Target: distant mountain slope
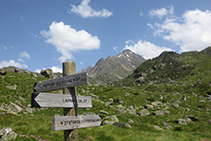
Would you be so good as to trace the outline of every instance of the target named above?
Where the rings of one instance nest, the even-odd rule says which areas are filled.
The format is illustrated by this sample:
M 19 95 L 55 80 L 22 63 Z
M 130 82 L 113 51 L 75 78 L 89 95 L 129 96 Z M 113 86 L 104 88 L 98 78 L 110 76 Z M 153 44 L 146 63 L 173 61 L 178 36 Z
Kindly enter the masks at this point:
M 185 52 L 181 54 L 177 54 L 176 52 L 164 52 L 159 56 L 155 58 L 146 61 L 134 70 L 133 74 L 128 77 L 128 78 L 121 81 L 120 84 L 127 85 L 134 85 L 135 83 L 140 86 L 143 85 L 146 89 L 154 91 L 169 92 L 184 92 L 182 93 L 191 92 L 202 93 L 204 96 L 207 93 L 211 94 L 211 87 L 210 89 L 211 81 L 211 46 L 199 52 L 195 51 Z
M 120 80 L 126 77 L 133 72 L 133 70 L 145 61 L 146 60 L 139 55 L 134 53 L 129 50 L 125 50 L 119 54 L 112 57 L 110 56 L 105 59 L 101 58 L 96 64 L 93 68 L 87 67 L 89 68 L 84 71 L 87 71 L 89 73 L 90 83 L 95 84 L 102 84 L 109 83 L 111 82 Z

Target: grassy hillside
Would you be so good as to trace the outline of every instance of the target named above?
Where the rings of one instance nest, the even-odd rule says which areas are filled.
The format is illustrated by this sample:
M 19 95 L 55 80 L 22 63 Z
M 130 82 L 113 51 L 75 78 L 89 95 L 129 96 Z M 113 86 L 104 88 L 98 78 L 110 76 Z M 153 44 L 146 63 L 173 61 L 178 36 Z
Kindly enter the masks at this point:
M 127 140 L 135 141 L 144 140 L 149 141 L 153 140 L 158 141 L 193 141 L 206 141 L 211 140 L 211 102 L 210 98 L 211 92 L 211 53 L 211 48 L 208 48 L 201 52 L 190 52 L 181 54 L 177 54 L 173 52 L 164 52 L 158 57 L 147 61 L 137 68 L 132 75 L 120 82 L 106 86 L 83 86 L 77 87 L 78 94 L 83 95 L 92 96 L 92 102 L 93 108 L 88 109 L 84 108 L 78 109 L 78 114 L 83 114 L 88 112 L 102 115 L 103 120 L 105 124 L 100 127 L 96 127 L 79 129 L 79 140 L 84 141 L 100 140 L 129 141 Z M 55 115 L 62 115 L 62 108 L 35 108 L 32 114 L 23 111 L 19 114 L 15 115 L 2 110 L 0 113 L 0 129 L 4 127 L 11 127 L 18 135 L 17 140 L 45 140 L 54 141 L 63 140 L 63 131 L 52 132 L 52 117 Z M 31 94 L 33 91 L 33 86 L 35 82 L 47 79 L 39 75 L 36 78 L 33 74 L 9 72 L 4 76 L 0 75 L 0 105 L 5 104 L 19 102 L 23 110 L 31 102 Z M 118 127 L 114 125 L 106 124 L 107 118 L 113 115 L 117 116 L 119 123 L 127 123 L 132 127 Z M 13 86 L 17 86 L 16 90 L 5 88 L 8 86 Z M 144 109 L 150 113 L 143 115 Z M 159 115 L 160 111 L 165 111 L 164 115 Z M 55 91 L 52 93 L 63 93 L 60 91 Z M 186 100 L 183 99 L 185 95 Z

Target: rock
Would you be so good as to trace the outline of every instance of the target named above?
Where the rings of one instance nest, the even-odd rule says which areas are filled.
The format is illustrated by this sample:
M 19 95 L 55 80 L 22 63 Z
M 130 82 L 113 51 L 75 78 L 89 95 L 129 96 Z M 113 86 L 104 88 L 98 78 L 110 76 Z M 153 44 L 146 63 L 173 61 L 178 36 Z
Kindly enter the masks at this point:
M 16 83 L 15 85 L 7 86 L 5 87 L 8 89 L 12 90 L 16 90 L 17 86 Z
M 152 113 L 154 115 L 169 115 L 170 113 L 171 112 L 165 109 L 162 110 L 159 110 Z
M 106 111 L 102 110 L 98 111 L 103 114 L 110 114 Z
M 87 112 L 83 113 L 83 115 L 96 115 L 96 113 L 90 112 Z
M 186 116 L 186 117 L 191 119 L 193 121 L 198 121 L 198 118 L 197 118 L 193 116 Z
M 15 71 L 14 72 L 18 73 L 22 73 L 22 70 L 17 68 L 13 70 Z
M 17 135 L 14 131 L 13 132 L 11 128 L 7 127 L 0 129 L 0 141 L 4 141 L 15 140 L 17 136 Z
M 82 93 L 86 93 L 86 92 L 82 87 L 81 91 Z
M 162 106 L 162 102 L 158 101 L 157 101 L 150 103 L 154 106 Z
M 46 69 L 48 70 L 45 69 L 43 70 L 41 70 L 40 74 L 41 74 L 45 77 L 50 78 L 54 78 L 54 75 L 52 69 Z
M 154 110 L 154 109 L 153 105 L 147 105 L 149 104 L 143 106 L 145 107 L 143 108 L 147 109 Z
M 187 123 L 185 119 L 179 119 L 174 122 L 176 122 L 181 125 L 187 125 Z
M 33 113 L 33 109 L 29 107 L 26 107 L 25 111 L 32 114 Z
M 123 101 L 119 99 L 114 99 L 113 101 L 114 103 L 123 104 Z
M 163 131 L 163 129 L 156 125 L 151 125 L 155 128 L 154 129 L 161 131 Z
M 142 109 L 139 113 L 138 111 L 138 115 L 143 116 L 147 116 L 151 113 L 146 109 Z
M 129 123 L 133 123 L 135 122 L 131 119 L 129 119 L 128 121 Z
M 88 94 L 95 98 L 99 98 L 100 97 L 93 94 L 94 93 L 90 93 Z
M 121 109 L 125 109 L 125 107 L 124 106 L 120 104 L 121 105 L 117 105 L 116 108 Z
M 112 121 L 106 120 L 102 122 L 104 123 L 102 124 L 112 125 L 115 123 Z
M 125 96 L 130 96 L 130 94 L 128 93 L 126 93 Z
M 39 76 L 35 73 L 33 73 L 32 75 L 33 77 L 37 77 Z
M 115 127 L 128 128 L 132 128 L 130 124 L 126 123 L 115 122 L 113 125 L 117 126 Z
M 171 106 L 175 108 L 178 108 L 179 106 L 180 105 L 176 103 L 172 103 Z
M 6 112 L 13 113 L 19 114 L 22 110 L 23 109 L 19 106 L 11 102 L 10 102 L 7 107 L 6 109 L 8 111 Z
M 0 69 L 0 75 L 6 75 L 7 73 L 4 69 Z
M 205 103 L 207 101 L 203 100 L 199 100 L 199 103 Z
M 211 118 L 209 121 L 208 119 L 208 124 L 211 124 Z
M 135 81 L 140 83 L 145 81 L 145 78 L 143 77 L 138 77 L 140 78 L 136 79 L 137 80 Z
M 127 112 L 125 110 L 121 109 L 116 109 L 116 112 L 120 114 L 125 114 Z
M 119 122 L 119 119 L 114 115 L 110 116 L 105 117 L 105 120 L 116 122 Z

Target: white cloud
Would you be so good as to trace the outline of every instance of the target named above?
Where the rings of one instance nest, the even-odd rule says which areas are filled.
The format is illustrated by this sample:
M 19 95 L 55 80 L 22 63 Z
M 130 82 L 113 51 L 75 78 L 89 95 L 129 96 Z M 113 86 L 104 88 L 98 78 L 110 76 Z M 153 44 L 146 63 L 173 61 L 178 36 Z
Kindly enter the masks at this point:
M 113 50 L 115 51 L 119 48 L 116 46 L 112 48 L 114 49 Z
M 160 47 L 153 44 L 147 41 L 140 41 L 142 40 L 138 41 L 135 45 L 135 43 L 130 45 L 126 44 L 125 48 L 123 49 L 130 49 L 131 51 L 136 53 L 140 55 L 144 58 L 146 59 L 150 59 L 158 56 L 164 51 L 173 51 L 172 49 L 164 47 Z M 126 43 L 132 43 L 133 43 L 130 39 L 129 42 Z
M 70 13 L 75 13 L 83 17 L 83 18 L 94 17 L 109 17 L 113 15 L 113 13 L 105 9 L 103 9 L 99 11 L 97 11 L 93 9 L 92 8 L 89 4 L 90 2 L 90 0 L 82 0 L 81 4 L 77 6 L 73 5 L 70 5 L 73 7 L 67 12 Z
M 53 69 L 51 70 L 55 73 L 59 72 L 62 73 L 62 69 L 58 66 L 53 66 L 49 69 Z M 44 68 L 40 69 L 36 69 L 35 72 L 40 73 L 42 71 L 40 70 L 45 70 L 47 68 Z
M 24 62 L 22 63 L 26 62 L 21 58 L 18 59 L 19 62 Z
M 159 18 L 160 19 L 162 19 L 164 16 L 171 15 L 174 13 L 174 7 L 171 5 L 166 8 L 163 8 L 154 10 L 150 10 L 149 13 L 150 16 L 155 16 Z
M 88 50 L 99 49 L 100 47 L 100 41 L 97 36 L 93 36 L 84 30 L 77 31 L 69 25 L 64 25 L 64 23 L 62 22 L 56 23 L 58 22 L 54 22 L 50 25 L 49 30 L 50 31 L 44 31 L 46 30 L 41 31 L 42 36 L 45 38 L 47 43 L 54 45 L 58 52 L 62 54 L 62 56 L 58 59 L 62 62 L 63 62 L 67 59 L 72 59 L 73 57 L 72 52 L 80 50 Z
M 49 69 L 53 69 L 51 70 L 55 73 L 59 72 L 62 73 L 62 69 L 60 67 L 56 66 L 53 66 Z
M 21 64 L 18 62 L 13 61 L 15 60 L 11 60 L 9 61 L 4 60 L 0 62 L 0 68 L 11 66 L 14 66 L 20 68 L 27 68 L 29 67 L 25 64 Z
M 142 16 L 144 15 L 141 11 L 139 15 Z
M 26 52 L 21 52 L 20 55 L 21 58 L 26 58 L 30 59 L 30 54 L 29 54 Z
M 80 62 L 80 65 L 83 65 L 83 62 Z
M 211 45 L 211 39 L 210 41 L 211 33 L 211 12 L 207 10 L 206 11 L 202 11 L 198 9 L 194 10 L 188 11 L 186 11 L 180 19 L 166 19 L 161 23 L 155 23 L 154 30 L 155 28 L 155 35 L 160 35 L 163 39 L 168 40 L 179 46 L 180 46 L 180 51 L 183 52 L 188 51 L 195 50 L 199 51 Z

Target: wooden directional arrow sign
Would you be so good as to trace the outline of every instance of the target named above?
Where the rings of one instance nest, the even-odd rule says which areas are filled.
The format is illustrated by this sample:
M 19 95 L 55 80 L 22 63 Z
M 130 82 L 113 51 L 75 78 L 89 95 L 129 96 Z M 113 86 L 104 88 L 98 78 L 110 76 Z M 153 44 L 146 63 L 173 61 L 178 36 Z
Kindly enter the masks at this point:
M 88 84 L 88 76 L 87 76 L 88 74 L 84 72 L 85 73 L 80 73 L 71 75 L 63 76 L 65 77 L 60 77 L 53 79 L 48 80 L 35 83 L 34 87 L 34 91 L 39 92 L 44 92 L 49 91 L 56 90 L 69 87 L 73 87 L 83 85 Z
M 36 93 L 32 93 L 31 102 L 32 107 L 43 107 L 47 108 L 51 107 L 60 108 L 74 108 L 72 107 L 79 108 L 90 108 L 92 107 L 92 103 L 91 98 L 90 96 L 81 96 L 66 94 L 58 94 L 42 93 L 38 93 L 34 92 Z
M 85 116 L 81 115 L 79 116 L 57 116 L 53 117 L 52 121 L 53 131 L 66 130 L 76 129 L 80 128 L 84 128 L 97 126 L 101 126 L 102 124 L 102 120 L 100 116 L 98 115 L 87 115 Z

